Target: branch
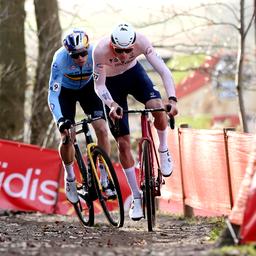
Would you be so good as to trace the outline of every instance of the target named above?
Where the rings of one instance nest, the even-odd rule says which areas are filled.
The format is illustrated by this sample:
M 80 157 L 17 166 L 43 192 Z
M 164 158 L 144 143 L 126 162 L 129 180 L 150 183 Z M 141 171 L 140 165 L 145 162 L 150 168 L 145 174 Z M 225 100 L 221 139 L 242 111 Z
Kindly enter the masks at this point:
M 255 17 L 255 11 L 254 11 L 252 16 L 249 22 L 248 26 L 245 31 L 243 37 L 245 38 L 248 33 L 249 30 Z
M 183 13 L 184 14 L 180 14 L 179 16 L 183 16 L 192 17 L 199 19 L 205 20 L 207 23 L 206 25 L 210 26 L 215 25 L 225 25 L 230 26 L 236 29 L 236 30 L 240 30 L 239 29 L 235 24 L 227 22 L 217 22 L 212 19 L 210 19 L 210 18 L 199 15 Z
M 172 48 L 172 49 L 179 48 L 179 47 L 182 48 L 182 47 L 186 49 L 201 48 L 209 48 L 209 44 L 207 42 L 204 44 L 200 44 L 194 43 L 196 44 L 190 44 L 180 43 L 167 45 L 159 44 L 154 44 L 154 47 L 157 48 L 163 49 Z M 225 46 L 218 44 L 214 44 L 216 45 L 211 45 L 212 48 L 217 48 L 215 49 L 222 48 Z M 224 47 L 228 49 L 233 49 L 233 47 L 229 46 L 230 47 L 226 46 Z M 204 54 L 205 54 L 205 52 L 201 52 Z
M 201 5 L 206 7 L 211 6 L 215 6 L 219 5 L 224 7 L 228 9 L 233 15 L 234 17 L 237 21 L 238 23 L 239 21 L 239 15 L 238 17 L 234 10 L 231 6 L 225 3 L 221 2 L 217 2 L 215 3 L 203 4 Z
M 188 17 L 192 17 L 194 18 L 206 20 L 208 24 L 222 25 L 226 25 L 234 27 L 236 30 L 240 30 L 239 29 L 235 24 L 226 22 L 217 22 L 205 16 L 200 15 L 192 14 L 192 11 L 194 11 L 203 7 L 216 6 L 222 6 L 226 8 L 230 11 L 231 11 L 233 15 L 237 22 L 239 22 L 239 19 L 234 10 L 227 4 L 219 2 L 215 3 L 209 4 L 201 4 L 201 5 L 194 8 L 191 8 L 187 10 L 180 12 L 175 12 L 175 10 L 173 15 L 163 19 L 159 21 L 159 20 L 154 22 L 137 25 L 138 28 L 142 28 L 150 26 L 153 26 L 165 23 L 176 18 L 181 16 Z
M 225 24 L 221 23 L 216 23 L 214 24 L 206 24 L 202 25 L 202 24 L 195 26 L 192 28 L 183 29 L 182 31 L 173 33 L 173 34 L 166 36 L 165 39 L 171 38 L 185 33 L 192 32 L 194 30 L 199 29 L 197 28 L 202 28 L 212 26 L 222 26 Z M 239 32 L 239 28 L 237 27 L 235 28 L 238 29 Z

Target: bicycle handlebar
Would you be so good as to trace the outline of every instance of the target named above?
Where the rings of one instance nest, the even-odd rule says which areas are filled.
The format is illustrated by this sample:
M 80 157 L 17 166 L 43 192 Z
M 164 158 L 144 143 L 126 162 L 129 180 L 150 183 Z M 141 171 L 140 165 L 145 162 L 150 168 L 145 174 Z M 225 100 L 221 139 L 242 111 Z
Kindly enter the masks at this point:
M 86 118 L 79 121 L 72 125 L 75 127 L 80 126 L 78 125 L 83 125 L 81 126 L 89 124 L 94 121 L 102 118 L 103 117 L 98 117 L 92 118 L 89 114 Z M 79 134 L 84 132 L 84 127 L 83 127 L 75 132 L 77 133 L 75 134 Z
M 97 120 L 102 118 L 103 117 L 98 117 L 92 118 L 92 117 L 88 115 L 87 118 L 81 120 L 75 123 L 74 126 L 83 125 L 81 124 L 88 123 L 89 124 L 90 123 Z
M 123 110 L 123 113 L 128 113 L 126 114 L 133 113 L 137 113 L 144 114 L 149 113 L 162 111 L 169 112 L 171 109 L 171 105 L 166 105 L 166 108 L 155 108 L 151 109 L 153 108 L 141 109 L 133 109 Z M 174 116 L 169 116 L 169 122 L 171 129 L 174 129 L 175 127 L 175 121 Z M 121 114 L 121 110 L 119 109 L 117 109 L 117 114 Z
M 81 133 L 87 132 L 89 128 L 88 129 L 88 124 L 94 121 L 103 118 L 101 117 L 97 117 L 93 118 L 89 115 L 86 115 L 88 116 L 84 119 L 75 123 L 72 123 L 70 120 L 66 119 L 66 120 L 64 119 L 59 121 L 58 124 L 59 131 L 62 133 L 66 130 L 70 130 L 69 131 L 73 128 L 77 127 L 77 126 L 81 125 L 83 126 L 79 129 L 75 130 L 75 134 L 77 135 Z M 62 141 L 63 145 L 67 145 L 70 141 L 70 134 L 68 134 L 62 138 Z
M 163 108 L 156 108 L 152 109 L 135 109 L 123 110 L 123 113 L 147 113 L 152 112 L 167 111 Z

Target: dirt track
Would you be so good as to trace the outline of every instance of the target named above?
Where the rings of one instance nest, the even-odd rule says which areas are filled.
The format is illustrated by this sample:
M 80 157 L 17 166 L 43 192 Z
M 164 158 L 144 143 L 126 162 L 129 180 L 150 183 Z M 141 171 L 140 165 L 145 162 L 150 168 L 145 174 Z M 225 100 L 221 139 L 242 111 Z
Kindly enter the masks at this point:
M 203 218 L 198 220 L 189 222 L 182 219 L 164 215 L 158 216 L 157 225 L 154 232 L 150 233 L 146 231 L 146 221 L 144 220 L 137 222 L 130 221 L 126 215 L 124 227 L 119 229 L 111 227 L 105 220 L 104 216 L 96 215 L 96 226 L 91 228 L 84 228 L 75 217 L 71 217 L 56 215 L 44 215 L 39 213 L 19 214 L 7 214 L 5 213 L 0 215 L 0 255 L 64 255 L 70 255 L 74 256 L 81 255 L 141 255 L 156 255 L 160 256 L 165 255 L 197 255 L 208 255 L 207 251 L 211 249 L 214 243 L 209 241 L 210 231 L 216 226 L 216 223 L 210 223 L 209 220 Z

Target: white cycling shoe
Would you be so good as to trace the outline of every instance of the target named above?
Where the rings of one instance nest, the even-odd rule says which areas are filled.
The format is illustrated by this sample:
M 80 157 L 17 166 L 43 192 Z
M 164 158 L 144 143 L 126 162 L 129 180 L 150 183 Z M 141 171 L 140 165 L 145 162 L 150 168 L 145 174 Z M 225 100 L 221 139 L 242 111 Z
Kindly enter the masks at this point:
M 101 180 L 101 183 L 103 190 L 108 198 L 109 199 L 115 199 L 117 194 L 116 193 L 115 189 L 112 189 L 108 181 L 104 181 L 103 183 Z
M 134 198 L 132 202 L 131 207 L 129 211 L 129 215 L 130 219 L 135 220 L 133 221 L 137 221 L 141 219 L 142 218 L 143 218 L 142 200 L 142 198 Z
M 76 183 L 75 179 L 71 181 L 70 181 L 66 179 L 65 182 L 65 188 L 66 196 L 68 200 L 69 201 L 74 204 L 78 202 L 79 200 L 78 194 L 77 191 Z
M 173 170 L 173 161 L 168 149 L 164 151 L 160 151 L 159 149 L 160 165 L 161 171 L 163 176 L 165 177 L 169 177 L 172 174 Z

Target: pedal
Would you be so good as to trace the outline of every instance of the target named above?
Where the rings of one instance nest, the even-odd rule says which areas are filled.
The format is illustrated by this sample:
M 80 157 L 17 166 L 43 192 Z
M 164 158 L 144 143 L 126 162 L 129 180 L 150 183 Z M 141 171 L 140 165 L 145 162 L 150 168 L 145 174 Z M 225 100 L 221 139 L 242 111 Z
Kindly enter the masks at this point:
M 79 198 L 80 196 L 83 200 L 87 201 L 89 196 L 88 192 L 82 189 L 81 189 L 77 191 Z

